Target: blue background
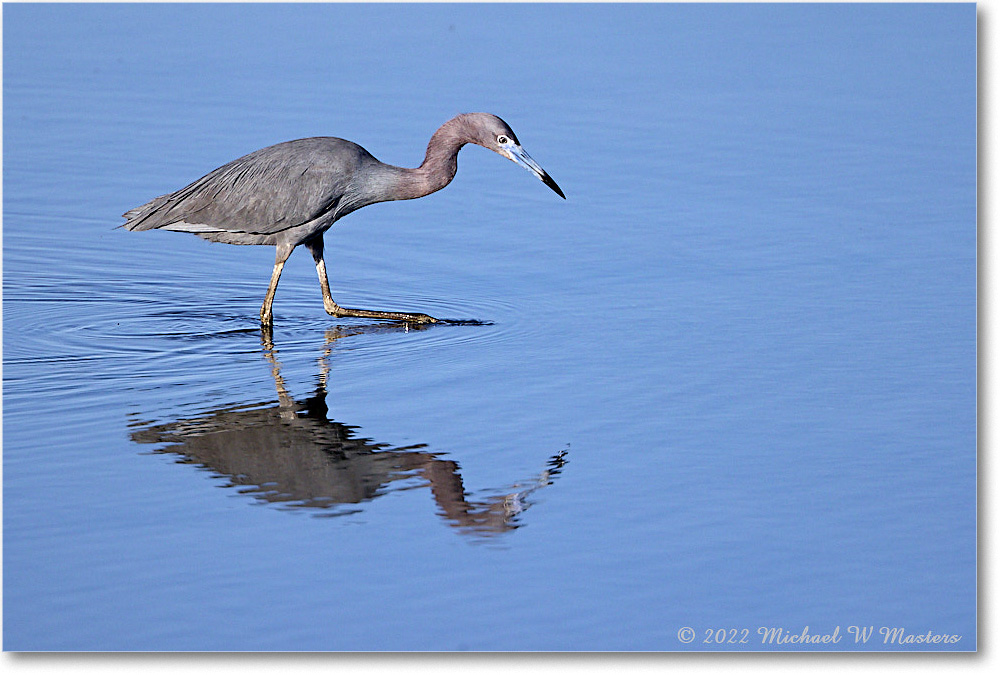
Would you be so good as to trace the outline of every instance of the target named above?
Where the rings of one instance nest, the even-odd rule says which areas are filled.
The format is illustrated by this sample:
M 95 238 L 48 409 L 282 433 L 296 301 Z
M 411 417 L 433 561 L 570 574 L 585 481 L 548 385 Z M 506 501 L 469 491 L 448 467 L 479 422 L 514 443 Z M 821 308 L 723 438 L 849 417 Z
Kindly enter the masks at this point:
M 846 636 L 816 649 L 897 649 L 880 638 L 855 645 L 847 626 L 901 627 L 911 634 L 961 635 L 955 644 L 908 645 L 903 650 L 976 648 L 976 20 L 975 5 L 4 5 L 3 405 L 5 650 L 621 650 L 798 649 L 799 645 L 761 645 L 758 626 Z M 120 213 L 256 148 L 301 136 L 337 135 L 359 142 L 385 162 L 416 167 L 431 133 L 451 115 L 476 109 L 500 114 L 566 193 L 565 203 L 528 175 L 478 147 L 464 149 L 454 184 L 423 200 L 373 205 L 338 223 L 325 237 L 331 281 L 340 304 L 481 319 L 491 324 L 392 331 L 325 316 L 309 255 L 293 254 L 277 293 L 273 345 L 255 327 L 274 252 L 270 248 L 209 245 L 186 234 L 116 230 Z M 277 499 L 268 485 L 199 457 L 180 431 L 227 419 L 234 434 L 288 399 L 322 401 L 313 451 L 327 452 L 331 430 L 368 440 L 354 467 L 373 489 L 354 500 Z M 469 504 L 518 504 L 502 531 L 470 526 L 447 511 L 430 468 L 385 474 L 363 467 L 386 457 L 426 463 L 460 479 Z M 264 427 L 294 465 L 289 416 Z M 750 641 L 715 644 L 713 630 L 745 628 Z M 175 438 L 153 443 L 149 434 L 167 427 Z M 682 626 L 696 630 L 693 643 L 677 640 Z

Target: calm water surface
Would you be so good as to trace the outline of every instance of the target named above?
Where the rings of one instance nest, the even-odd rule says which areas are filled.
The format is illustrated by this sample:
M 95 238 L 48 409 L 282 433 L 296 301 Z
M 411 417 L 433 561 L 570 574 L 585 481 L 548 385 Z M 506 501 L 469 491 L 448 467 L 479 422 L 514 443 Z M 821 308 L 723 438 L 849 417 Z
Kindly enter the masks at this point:
M 975 9 L 972 4 L 888 6 L 129 6 L 4 6 L 3 348 L 4 648 L 10 650 L 584 650 L 797 649 L 797 645 L 760 644 L 759 626 L 844 637 L 813 649 L 975 649 L 976 388 Z M 453 114 L 473 109 L 499 113 L 569 196 L 565 203 L 524 172 L 478 147 L 464 149 L 453 185 L 423 200 L 375 205 L 340 221 L 325 237 L 334 296 L 343 305 L 408 310 L 487 323 L 414 329 L 327 317 L 308 254 L 293 254 L 278 290 L 274 334 L 262 334 L 256 321 L 274 250 L 207 244 L 187 234 L 115 230 L 122 212 L 258 147 L 298 137 L 335 134 L 359 142 L 384 161 L 415 167 L 433 130 Z M 884 644 L 882 626 L 961 638 L 951 644 Z M 747 629 L 748 641 L 715 643 L 717 629 Z M 855 645 L 848 626 L 875 627 L 871 641 Z

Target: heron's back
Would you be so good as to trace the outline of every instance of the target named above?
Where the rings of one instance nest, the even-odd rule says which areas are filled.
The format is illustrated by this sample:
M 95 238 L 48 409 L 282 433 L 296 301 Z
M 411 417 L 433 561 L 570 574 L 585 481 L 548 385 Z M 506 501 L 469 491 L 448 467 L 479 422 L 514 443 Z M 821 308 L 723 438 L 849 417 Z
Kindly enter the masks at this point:
M 379 162 L 360 146 L 340 138 L 316 137 L 280 143 L 251 153 L 220 167 L 180 190 L 154 199 L 125 213 L 125 228 L 134 231 L 160 229 L 189 232 L 212 241 L 236 244 L 273 244 L 283 241 L 297 243 L 328 227 L 339 217 L 364 205 L 362 193 L 355 186 L 357 176 L 367 173 Z

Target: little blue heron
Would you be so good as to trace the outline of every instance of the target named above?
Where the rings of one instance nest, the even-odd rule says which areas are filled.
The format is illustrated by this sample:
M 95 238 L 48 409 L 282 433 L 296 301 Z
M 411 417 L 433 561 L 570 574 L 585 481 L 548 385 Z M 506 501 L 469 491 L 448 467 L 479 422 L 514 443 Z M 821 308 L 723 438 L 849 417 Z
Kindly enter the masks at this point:
M 366 310 L 341 307 L 332 299 L 325 267 L 323 234 L 339 219 L 361 207 L 380 202 L 423 197 L 447 186 L 456 175 L 458 151 L 469 142 L 492 150 L 529 170 L 561 197 L 566 198 L 557 184 L 523 149 L 511 128 L 501 118 L 485 112 L 456 115 L 432 135 L 422 165 L 412 169 L 382 163 L 361 146 L 339 138 L 319 137 L 295 140 L 263 148 L 226 164 L 176 192 L 167 194 L 126 212 L 124 227 L 131 231 L 159 229 L 192 233 L 209 241 L 233 244 L 276 246 L 276 256 L 269 287 L 259 315 L 262 325 L 272 325 L 272 304 L 283 267 L 294 248 L 303 243 L 313 255 L 327 313 L 335 317 L 361 317 L 432 324 L 438 320 L 425 314 Z

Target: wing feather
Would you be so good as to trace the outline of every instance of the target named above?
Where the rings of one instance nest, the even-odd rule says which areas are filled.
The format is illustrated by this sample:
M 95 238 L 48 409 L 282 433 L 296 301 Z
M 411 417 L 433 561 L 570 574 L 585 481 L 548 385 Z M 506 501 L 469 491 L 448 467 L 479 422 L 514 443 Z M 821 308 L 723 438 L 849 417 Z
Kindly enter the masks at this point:
M 124 214 L 127 221 L 123 226 L 130 230 L 166 229 L 205 235 L 216 233 L 271 235 L 311 222 L 336 209 L 343 196 L 351 190 L 351 180 L 368 153 L 355 144 L 337 138 L 311 138 L 283 143 L 262 149 L 226 164 L 176 192 L 159 197 Z

